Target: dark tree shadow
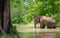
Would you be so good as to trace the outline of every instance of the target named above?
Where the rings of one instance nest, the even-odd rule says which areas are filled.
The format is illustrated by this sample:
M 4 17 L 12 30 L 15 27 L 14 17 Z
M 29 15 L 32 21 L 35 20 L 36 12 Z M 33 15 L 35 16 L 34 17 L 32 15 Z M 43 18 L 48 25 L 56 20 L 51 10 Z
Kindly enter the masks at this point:
M 11 31 L 7 30 L 10 32 L 5 35 L 0 34 L 0 38 L 21 38 L 19 34 L 19 32 L 17 32 L 16 27 L 17 26 L 11 26 L 13 27 L 9 30 Z

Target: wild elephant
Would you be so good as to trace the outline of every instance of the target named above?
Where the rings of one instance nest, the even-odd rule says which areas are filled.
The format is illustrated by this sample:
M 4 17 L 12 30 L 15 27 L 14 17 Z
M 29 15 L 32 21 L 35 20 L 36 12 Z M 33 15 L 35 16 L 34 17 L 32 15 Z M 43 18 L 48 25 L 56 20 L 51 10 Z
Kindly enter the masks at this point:
M 40 28 L 45 28 L 46 25 L 48 29 L 49 28 L 56 28 L 56 20 L 51 17 L 43 16 L 37 16 L 34 20 L 34 26 L 36 29 L 36 24 L 39 23 L 40 23 Z

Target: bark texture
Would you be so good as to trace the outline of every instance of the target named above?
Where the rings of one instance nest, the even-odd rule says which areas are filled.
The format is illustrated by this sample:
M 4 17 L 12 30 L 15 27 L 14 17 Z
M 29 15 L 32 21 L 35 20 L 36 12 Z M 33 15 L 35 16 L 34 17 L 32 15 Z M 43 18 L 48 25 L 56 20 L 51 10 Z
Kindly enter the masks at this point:
M 11 27 L 12 27 L 10 14 L 10 0 L 0 0 L 0 6 L 1 4 L 0 9 L 0 33 L 4 34 L 8 32 L 8 29 L 9 31 Z

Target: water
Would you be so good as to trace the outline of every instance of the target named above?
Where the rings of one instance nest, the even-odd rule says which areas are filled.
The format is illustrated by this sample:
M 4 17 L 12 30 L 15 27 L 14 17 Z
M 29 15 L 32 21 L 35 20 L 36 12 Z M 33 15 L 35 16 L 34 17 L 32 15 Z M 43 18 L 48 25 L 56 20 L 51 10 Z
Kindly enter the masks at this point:
M 60 33 L 59 29 L 45 29 L 47 28 L 43 29 L 37 28 L 37 29 L 24 26 L 17 26 L 17 31 L 20 33 L 18 33 L 21 38 L 60 38 L 59 34 L 60 36 Z M 59 33 L 58 34 L 58 32 L 59 32 Z
M 47 33 L 43 32 L 20 32 L 19 34 L 21 38 L 60 38 L 60 33 L 57 33 L 53 32 L 55 33 L 51 32 L 53 33 L 45 32 Z
M 20 32 L 20 34 L 21 38 L 34 38 L 34 33 L 32 32 Z

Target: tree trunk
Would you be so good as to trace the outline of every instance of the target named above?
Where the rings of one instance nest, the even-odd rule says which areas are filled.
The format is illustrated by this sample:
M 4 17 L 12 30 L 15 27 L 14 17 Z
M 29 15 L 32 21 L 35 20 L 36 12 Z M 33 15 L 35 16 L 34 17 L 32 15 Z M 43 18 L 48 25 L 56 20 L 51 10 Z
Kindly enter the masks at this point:
M 0 0 L 0 6 L 1 4 L 0 9 L 0 32 L 1 30 L 0 34 L 2 31 L 2 34 L 5 33 L 9 32 L 7 31 L 10 30 L 11 26 L 12 27 L 10 14 L 10 0 Z

